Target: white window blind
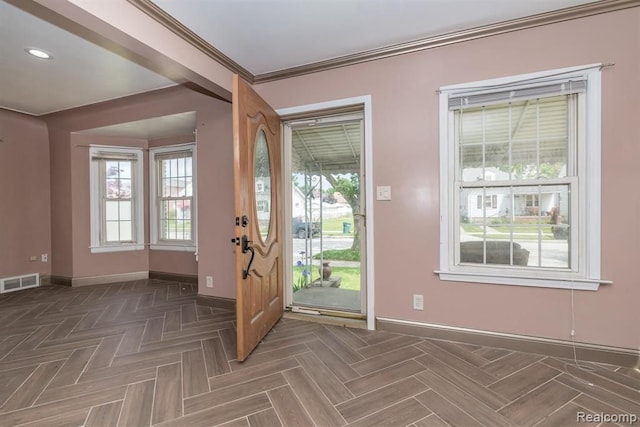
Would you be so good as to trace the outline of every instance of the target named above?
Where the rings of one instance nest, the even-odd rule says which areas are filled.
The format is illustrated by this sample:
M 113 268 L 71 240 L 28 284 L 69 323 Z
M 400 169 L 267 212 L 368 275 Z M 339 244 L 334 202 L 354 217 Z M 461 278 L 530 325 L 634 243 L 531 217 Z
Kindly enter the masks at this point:
M 489 105 L 524 100 L 562 95 L 566 95 L 578 93 L 583 93 L 586 89 L 587 80 L 583 78 L 540 83 L 536 85 L 528 86 L 524 86 L 504 87 L 503 85 L 491 87 L 480 87 L 467 90 L 460 94 L 452 94 L 448 100 L 449 110 L 455 110 L 467 107 Z
M 92 153 L 91 159 L 94 161 L 105 160 L 112 160 L 114 161 L 119 160 L 138 161 L 138 155 L 134 153 L 113 152 L 105 151 L 96 151 Z
M 585 66 L 448 86 L 440 89 L 440 139 L 441 227 L 440 276 L 443 280 L 595 290 L 602 281 L 599 268 L 600 256 L 600 65 Z

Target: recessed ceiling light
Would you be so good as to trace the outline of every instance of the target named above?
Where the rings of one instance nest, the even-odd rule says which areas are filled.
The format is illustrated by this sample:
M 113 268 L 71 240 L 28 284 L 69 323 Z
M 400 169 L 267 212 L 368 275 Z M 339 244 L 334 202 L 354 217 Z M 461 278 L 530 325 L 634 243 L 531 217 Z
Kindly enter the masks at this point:
M 31 55 L 40 59 L 53 59 L 53 56 L 46 52 L 42 50 L 35 48 L 26 48 L 25 51 Z

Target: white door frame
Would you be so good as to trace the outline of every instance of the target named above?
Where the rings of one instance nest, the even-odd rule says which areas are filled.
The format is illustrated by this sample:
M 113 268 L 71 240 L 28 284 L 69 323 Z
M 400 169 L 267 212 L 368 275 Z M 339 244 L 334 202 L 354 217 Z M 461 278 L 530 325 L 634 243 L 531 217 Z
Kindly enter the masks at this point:
M 372 206 L 373 196 L 373 184 L 372 127 L 372 110 L 371 95 L 360 96 L 275 110 L 280 117 L 317 111 L 320 115 L 322 110 L 336 109 L 350 106 L 363 105 L 364 139 L 365 200 L 366 264 L 366 309 L 367 327 L 370 331 L 375 329 L 374 301 L 374 285 L 375 281 L 373 264 L 374 256 L 374 218 Z M 284 141 L 283 154 L 284 158 L 282 170 L 283 175 L 285 210 L 285 218 L 291 218 L 291 191 L 285 190 L 291 188 L 291 141 L 287 139 L 287 132 L 283 132 Z M 290 227 L 285 227 L 285 248 L 284 252 L 285 260 L 292 260 L 292 239 Z M 285 301 L 292 302 L 292 288 L 288 285 L 285 289 Z

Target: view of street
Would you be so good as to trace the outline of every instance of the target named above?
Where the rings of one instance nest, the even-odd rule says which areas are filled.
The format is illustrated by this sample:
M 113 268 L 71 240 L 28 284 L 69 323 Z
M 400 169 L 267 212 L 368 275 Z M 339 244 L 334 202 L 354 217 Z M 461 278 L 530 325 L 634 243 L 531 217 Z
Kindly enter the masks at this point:
M 293 263 L 295 264 L 300 258 L 300 253 L 303 251 L 308 252 L 313 255 L 320 253 L 322 250 L 343 249 L 348 249 L 351 247 L 353 240 L 353 236 L 335 237 L 322 237 L 322 249 L 321 248 L 321 240 L 319 236 L 309 240 L 296 238 L 293 239 Z
M 529 257 L 529 266 L 538 266 L 538 260 L 540 256 L 540 248 L 542 251 L 542 266 L 551 267 L 566 268 L 568 264 L 568 244 L 567 240 L 542 240 L 539 248 L 537 240 L 527 240 L 521 239 L 516 242 L 530 252 Z M 321 240 L 318 236 L 310 240 L 293 238 L 293 246 L 294 264 L 300 259 L 299 255 L 301 251 L 308 251 L 313 255 L 320 253 L 321 249 Z M 352 236 L 333 236 L 322 238 L 322 250 L 341 249 L 347 249 L 351 247 L 353 239 Z M 463 240 L 471 240 L 468 236 Z

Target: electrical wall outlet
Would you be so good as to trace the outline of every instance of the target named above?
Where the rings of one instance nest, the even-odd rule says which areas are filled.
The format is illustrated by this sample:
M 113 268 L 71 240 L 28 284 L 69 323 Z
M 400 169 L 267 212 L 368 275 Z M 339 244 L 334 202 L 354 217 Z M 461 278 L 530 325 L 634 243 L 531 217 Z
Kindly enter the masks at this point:
M 34 262 L 37 261 L 37 256 L 30 256 L 29 260 L 30 262 Z
M 48 254 L 45 253 L 41 255 L 41 261 L 44 262 L 48 262 Z
M 211 276 L 206 276 L 206 287 L 208 288 L 212 288 L 213 286 L 213 277 Z
M 414 294 L 413 297 L 413 309 L 416 310 L 424 310 L 424 302 L 423 295 L 419 294 Z

